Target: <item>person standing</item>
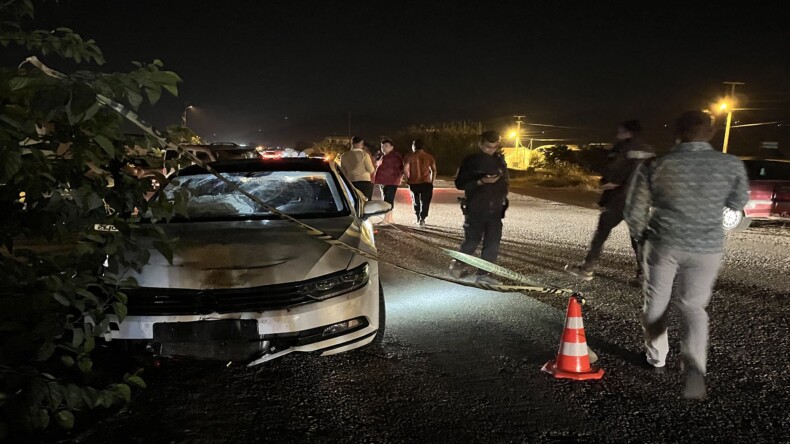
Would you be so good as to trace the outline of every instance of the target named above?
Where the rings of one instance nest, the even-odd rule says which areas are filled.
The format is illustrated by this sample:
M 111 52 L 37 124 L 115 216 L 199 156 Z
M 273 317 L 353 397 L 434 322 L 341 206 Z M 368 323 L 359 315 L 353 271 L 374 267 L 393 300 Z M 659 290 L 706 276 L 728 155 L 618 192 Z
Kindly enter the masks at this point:
M 367 200 L 371 200 L 373 192 L 372 175 L 375 170 L 371 156 L 364 146 L 364 140 L 357 135 L 352 138 L 352 146 L 350 150 L 343 153 L 339 156 L 339 162 L 340 168 L 348 180 L 352 182 L 353 186 L 361 192 Z
M 465 217 L 464 224 L 464 240 L 460 247 L 461 253 L 474 254 L 482 238 L 483 243 L 481 258 L 489 262 L 496 263 L 502 234 L 502 223 L 508 204 L 509 181 L 506 162 L 499 149 L 500 134 L 496 131 L 486 131 L 481 136 L 479 144 L 480 152 L 466 156 L 463 160 L 455 179 L 456 188 L 465 192 L 465 203 L 461 206 Z M 450 274 L 458 280 L 464 276 L 466 267 L 463 263 L 453 260 L 450 267 Z M 501 283 L 480 269 L 476 277 L 477 282 L 493 285 L 497 285 Z
M 598 204 L 602 209 L 599 218 L 597 227 L 584 260 L 581 264 L 575 265 L 567 264 L 564 269 L 569 273 L 585 281 L 593 280 L 593 269 L 599 260 L 603 246 L 613 229 L 622 222 L 628 186 L 633 173 L 642 162 L 655 156 L 654 150 L 649 146 L 641 142 L 639 137 L 642 130 L 640 123 L 635 120 L 629 120 L 621 123 L 618 127 L 616 136 L 618 141 L 612 149 L 601 179 L 603 192 Z M 643 247 L 632 237 L 631 244 L 635 254 L 637 267 L 635 277 L 631 283 L 636 286 L 641 285 L 643 278 L 641 251 Z
M 424 151 L 424 145 L 422 139 L 415 139 L 412 145 L 412 153 L 407 156 L 404 165 L 404 175 L 406 176 L 412 197 L 413 205 L 416 216 L 416 224 L 423 228 L 426 224 L 425 221 L 428 215 L 433 192 L 433 184 L 436 178 L 437 173 L 436 164 L 434 157 Z
M 404 168 L 403 156 L 395 150 L 393 143 L 391 139 L 383 139 L 381 143 L 381 156 L 378 161 L 374 177 L 374 183 L 380 186 L 381 193 L 384 201 L 388 202 L 394 210 L 394 202 L 398 186 L 400 185 L 403 176 Z M 393 213 L 391 209 L 384 217 L 384 223 L 393 223 Z
M 666 156 L 644 165 L 637 171 L 632 188 L 627 197 L 625 216 L 632 237 L 645 240 L 646 281 L 644 287 L 644 304 L 641 318 L 645 339 L 646 358 L 649 365 L 660 370 L 664 368 L 668 351 L 667 318 L 674 281 L 676 286 L 675 304 L 682 317 L 681 350 L 686 375 L 683 397 L 701 400 L 706 397 L 705 381 L 708 337 L 708 316 L 706 310 L 721 263 L 724 249 L 723 208 L 741 211 L 748 200 L 748 177 L 743 163 L 737 157 L 714 151 L 709 142 L 714 132 L 712 116 L 700 111 L 687 111 L 674 122 L 679 142 Z

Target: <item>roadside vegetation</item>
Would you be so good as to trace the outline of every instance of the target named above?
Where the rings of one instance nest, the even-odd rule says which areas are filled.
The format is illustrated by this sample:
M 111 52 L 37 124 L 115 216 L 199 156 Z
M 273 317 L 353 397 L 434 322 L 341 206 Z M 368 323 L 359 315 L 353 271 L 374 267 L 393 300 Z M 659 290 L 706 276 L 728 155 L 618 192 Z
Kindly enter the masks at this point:
M 176 95 L 180 78 L 157 61 L 130 64 L 131 72 L 113 73 L 94 72 L 105 60 L 96 43 L 65 27 L 52 30 L 25 30 L 35 17 L 31 0 L 6 0 L 0 3 L 0 46 L 24 51 L 30 57 L 0 68 L 0 439 L 34 440 L 37 435 L 71 429 L 78 421 L 101 415 L 129 402 L 135 391 L 146 387 L 139 370 L 119 368 L 101 357 L 110 344 L 104 338 L 127 315 L 125 289 L 136 286 L 135 280 L 105 271 L 104 263 L 114 263 L 134 270 L 149 260 L 147 249 L 138 247 L 139 242 L 151 242 L 168 258 L 171 243 L 159 230 L 135 224 L 143 214 L 153 220 L 166 219 L 185 208 L 183 199 L 174 204 L 164 199 L 148 201 L 155 183 L 137 178 L 137 166 L 161 162 L 161 141 L 153 137 L 131 137 L 122 130 L 123 117 L 97 100 L 99 95 L 135 110 L 143 103 L 156 104 L 163 94 Z M 47 69 L 48 63 L 74 70 L 65 77 Z M 181 127 L 166 137 L 180 142 L 190 135 Z M 164 175 L 153 173 L 160 184 L 165 181 Z

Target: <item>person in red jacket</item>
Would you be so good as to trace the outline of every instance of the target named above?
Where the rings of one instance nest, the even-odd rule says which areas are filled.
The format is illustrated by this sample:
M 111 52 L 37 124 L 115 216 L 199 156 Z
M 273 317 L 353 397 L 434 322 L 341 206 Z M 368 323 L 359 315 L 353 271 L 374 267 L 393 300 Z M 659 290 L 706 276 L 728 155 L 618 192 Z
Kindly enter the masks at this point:
M 392 140 L 384 138 L 381 142 L 381 149 L 382 155 L 376 165 L 374 184 L 379 185 L 384 201 L 388 202 L 394 208 L 394 201 L 398 186 L 400 185 L 403 174 L 403 158 L 401 154 L 395 150 Z M 392 210 L 387 212 L 384 218 L 384 223 L 393 223 L 393 215 Z
M 436 162 L 433 156 L 424 151 L 423 141 L 420 139 L 413 140 L 412 149 L 413 152 L 406 157 L 404 163 L 404 174 L 406 178 L 411 192 L 414 210 L 417 219 L 415 223 L 421 227 L 425 227 L 433 192 L 433 185 L 437 175 Z

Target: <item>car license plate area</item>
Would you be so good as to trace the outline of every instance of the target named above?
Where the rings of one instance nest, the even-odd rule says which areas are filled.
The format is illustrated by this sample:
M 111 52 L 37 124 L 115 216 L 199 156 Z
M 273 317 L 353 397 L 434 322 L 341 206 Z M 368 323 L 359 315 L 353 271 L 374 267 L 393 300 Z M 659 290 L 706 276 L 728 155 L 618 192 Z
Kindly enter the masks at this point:
M 202 342 L 212 340 L 259 340 L 257 321 L 253 320 L 217 320 L 213 321 L 179 322 L 171 323 L 155 323 L 153 327 L 153 337 L 155 342 Z
M 159 354 L 163 356 L 175 356 L 217 360 L 247 360 L 268 350 L 269 341 L 265 341 L 260 338 L 256 320 L 219 320 L 217 321 L 205 321 L 170 323 L 155 323 L 153 327 L 153 338 L 158 347 Z

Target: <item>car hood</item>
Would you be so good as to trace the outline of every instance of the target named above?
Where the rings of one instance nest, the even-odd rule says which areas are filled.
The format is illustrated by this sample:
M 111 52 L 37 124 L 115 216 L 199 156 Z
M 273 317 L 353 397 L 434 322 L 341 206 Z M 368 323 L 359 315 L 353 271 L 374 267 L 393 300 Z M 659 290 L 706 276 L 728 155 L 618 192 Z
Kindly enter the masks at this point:
M 135 277 L 140 287 L 159 288 L 204 289 L 243 288 L 300 281 L 346 269 L 353 258 L 354 253 L 329 244 L 309 235 L 292 223 L 282 220 L 244 220 L 246 221 L 169 223 L 160 225 L 169 239 L 177 238 L 171 265 L 153 246 L 148 248 L 151 254 L 149 262 L 138 272 L 130 270 L 126 274 Z M 304 220 L 310 225 L 352 246 L 375 252 L 368 224 L 360 224 L 352 217 Z

